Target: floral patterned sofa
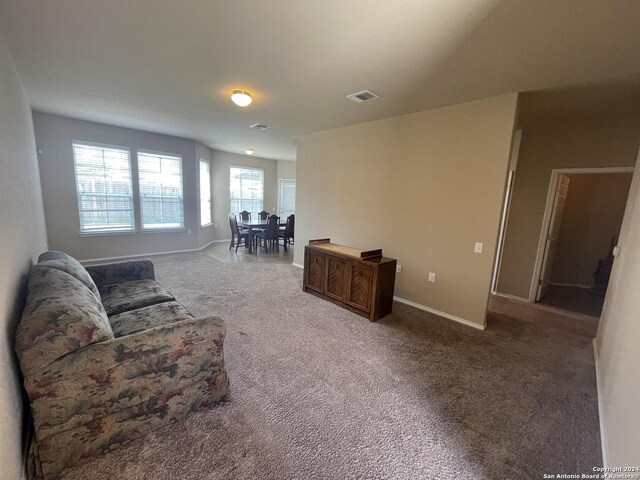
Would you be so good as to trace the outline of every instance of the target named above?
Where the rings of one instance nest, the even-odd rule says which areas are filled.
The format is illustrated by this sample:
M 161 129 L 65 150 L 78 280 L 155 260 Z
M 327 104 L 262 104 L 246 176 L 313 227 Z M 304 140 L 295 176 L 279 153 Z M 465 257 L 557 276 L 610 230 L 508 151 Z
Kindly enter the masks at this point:
M 30 270 L 26 305 L 16 335 L 16 349 L 30 402 L 35 430 L 29 465 L 32 477 L 49 479 L 57 477 L 63 469 L 109 451 L 154 429 L 225 400 L 228 394 L 228 382 L 223 359 L 224 321 L 214 316 L 196 318 L 155 280 L 153 264 L 147 260 L 110 264 L 85 268 L 71 256 L 60 252 L 45 252 Z

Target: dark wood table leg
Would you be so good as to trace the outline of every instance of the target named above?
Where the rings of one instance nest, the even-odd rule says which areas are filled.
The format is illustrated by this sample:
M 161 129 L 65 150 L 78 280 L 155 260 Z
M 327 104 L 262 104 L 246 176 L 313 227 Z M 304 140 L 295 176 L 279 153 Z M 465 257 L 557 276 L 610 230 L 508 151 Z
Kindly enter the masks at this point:
M 249 225 L 248 239 L 249 243 L 249 252 L 250 254 L 253 253 L 253 242 L 252 227 L 253 226 Z

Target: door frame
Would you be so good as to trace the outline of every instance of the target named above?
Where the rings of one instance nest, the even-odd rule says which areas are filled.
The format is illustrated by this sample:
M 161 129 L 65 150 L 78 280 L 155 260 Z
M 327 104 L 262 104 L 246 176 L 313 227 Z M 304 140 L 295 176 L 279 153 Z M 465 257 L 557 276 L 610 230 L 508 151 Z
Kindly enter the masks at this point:
M 514 132 L 510 157 L 510 161 L 502 208 L 501 218 L 493 270 L 492 274 L 491 293 L 495 295 L 503 295 L 497 291 L 504 247 L 504 243 L 508 226 L 508 220 L 512 196 L 522 135 L 522 129 L 519 129 Z
M 535 264 L 529 292 L 528 301 L 532 303 L 536 301 L 536 295 L 538 287 L 538 282 L 540 278 L 546 240 L 549 231 L 555 193 L 557 186 L 559 175 L 574 174 L 596 174 L 619 173 L 634 173 L 635 167 L 591 167 L 589 168 L 568 168 L 552 169 L 551 176 L 547 196 L 546 205 L 541 227 Z
M 290 182 L 294 182 L 295 185 L 296 183 L 296 179 L 294 178 L 279 178 L 278 181 L 278 198 L 277 211 L 277 215 L 280 215 L 281 207 L 281 197 L 282 187 L 283 181 Z M 297 190 L 297 184 L 296 186 L 296 192 Z

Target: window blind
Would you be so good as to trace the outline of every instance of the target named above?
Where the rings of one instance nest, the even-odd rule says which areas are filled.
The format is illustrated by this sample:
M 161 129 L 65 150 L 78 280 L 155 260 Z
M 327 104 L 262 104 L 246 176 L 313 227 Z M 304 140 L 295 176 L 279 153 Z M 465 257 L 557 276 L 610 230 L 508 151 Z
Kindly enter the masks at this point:
M 124 148 L 110 147 L 73 142 L 73 152 L 79 212 L 80 232 L 87 233 L 134 231 L 135 227 L 133 208 L 132 184 L 129 149 Z
M 230 167 L 230 204 L 231 212 L 237 214 L 241 211 L 246 210 L 251 212 L 252 218 L 257 218 L 260 211 L 264 210 L 263 206 L 264 184 L 264 170 L 244 167 Z
M 143 229 L 161 229 L 184 228 L 182 158 L 178 156 L 142 151 L 137 151 L 140 197 L 141 220 Z
M 200 160 L 199 164 L 200 180 L 200 222 L 201 226 L 207 225 L 212 223 L 211 187 L 210 164 L 207 160 Z

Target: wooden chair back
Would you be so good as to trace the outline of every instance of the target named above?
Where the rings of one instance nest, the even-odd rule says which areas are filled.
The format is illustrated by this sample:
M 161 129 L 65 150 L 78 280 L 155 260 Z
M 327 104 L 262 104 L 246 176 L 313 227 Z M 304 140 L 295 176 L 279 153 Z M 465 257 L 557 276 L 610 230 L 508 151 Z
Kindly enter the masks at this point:
M 259 212 L 259 217 L 261 221 L 263 221 L 267 220 L 269 216 L 269 212 L 262 210 L 264 211 Z
M 251 219 L 251 213 L 245 210 L 243 210 L 243 211 L 239 213 L 241 220 L 246 221 L 250 221 Z
M 235 235 L 239 237 L 240 234 L 236 216 L 234 214 L 230 214 L 229 217 L 230 227 L 232 235 Z
M 287 217 L 285 229 L 284 234 L 285 232 L 285 238 L 293 238 L 294 236 L 295 220 L 295 216 L 296 215 L 292 214 L 291 215 Z
M 278 239 L 278 231 L 279 227 L 280 219 L 277 215 L 271 215 L 268 219 L 267 226 L 265 230 L 265 235 L 267 239 Z

